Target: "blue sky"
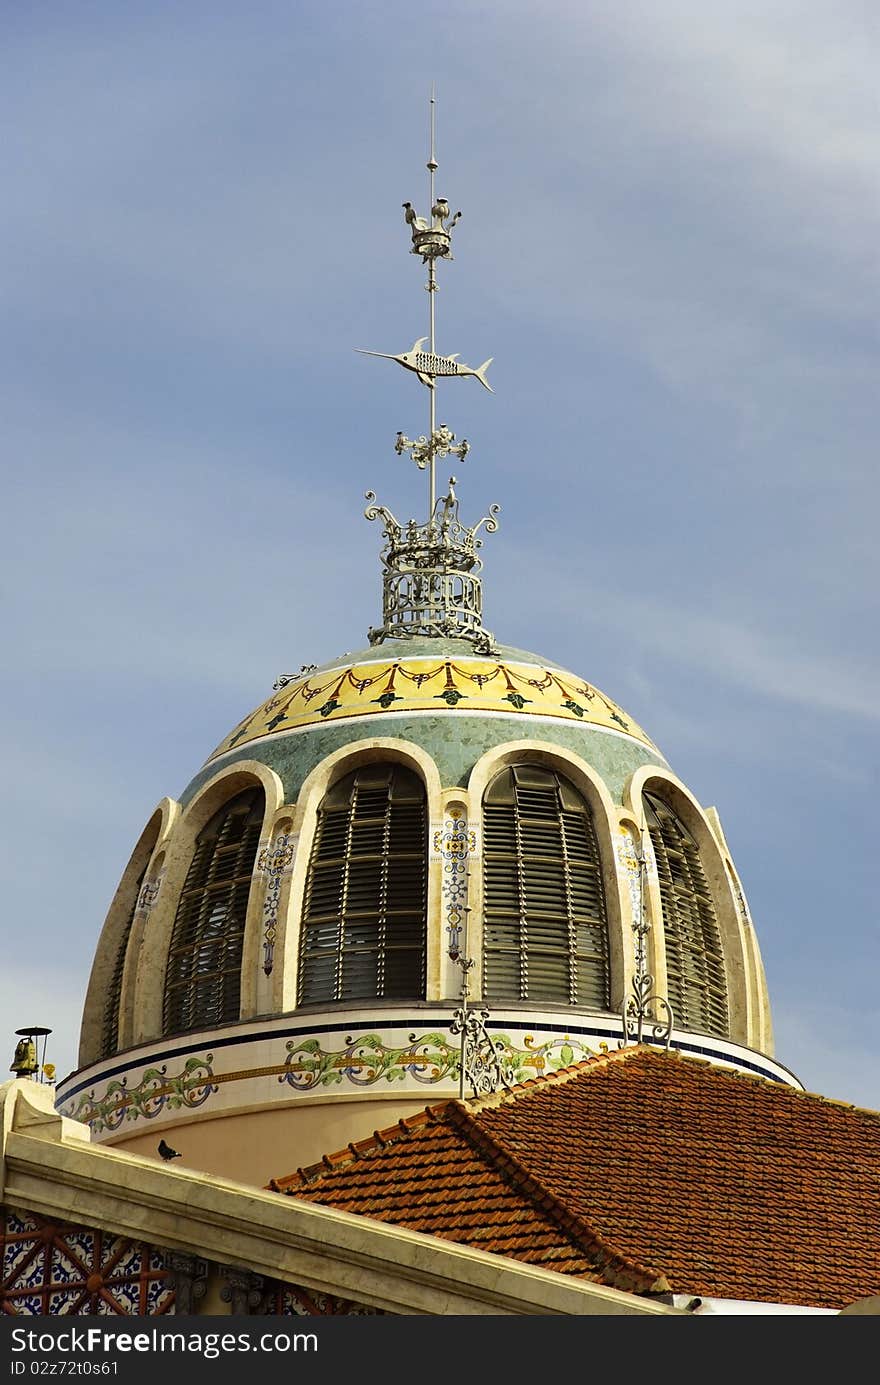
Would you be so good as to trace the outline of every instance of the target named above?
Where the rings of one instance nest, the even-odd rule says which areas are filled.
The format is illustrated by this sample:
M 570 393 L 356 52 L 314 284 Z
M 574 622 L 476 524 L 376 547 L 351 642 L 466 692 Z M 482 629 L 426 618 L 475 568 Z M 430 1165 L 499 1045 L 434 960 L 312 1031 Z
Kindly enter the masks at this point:
M 269 690 L 277 674 L 360 647 L 380 614 L 379 531 L 361 518 L 367 487 L 402 518 L 424 516 L 424 478 L 392 451 L 395 433 L 425 430 L 425 392 L 409 374 L 354 350 L 405 351 L 425 329 L 424 269 L 409 251 L 401 202 L 426 203 L 427 96 L 437 82 L 437 190 L 464 212 L 438 297 L 438 348 L 475 365 L 493 355 L 491 396 L 470 380 L 448 385 L 441 411 L 473 450 L 457 471 L 463 509 L 473 522 L 498 500 L 503 528 L 485 546 L 485 622 L 503 642 L 535 650 L 591 680 L 646 727 L 698 799 L 718 809 L 749 899 L 767 968 L 779 1056 L 814 1091 L 877 1109 L 877 799 L 878 219 L 880 10 L 854 0 L 735 3 L 383 3 L 128 3 L 0 7 L 4 156 L 2 390 L 4 488 L 2 564 L 3 966 L 0 1001 L 11 1059 L 15 1027 L 48 1023 L 59 1076 L 74 1066 L 79 1014 L 94 947 L 120 873 L 157 800 L 178 795 L 215 745 Z

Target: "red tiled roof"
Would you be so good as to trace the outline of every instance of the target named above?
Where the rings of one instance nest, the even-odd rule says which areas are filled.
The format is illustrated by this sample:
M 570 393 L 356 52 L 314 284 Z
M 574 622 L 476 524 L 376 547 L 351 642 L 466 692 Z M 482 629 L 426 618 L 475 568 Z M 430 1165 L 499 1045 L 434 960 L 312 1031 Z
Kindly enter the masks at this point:
M 475 1124 L 463 1104 L 451 1101 L 409 1118 L 287 1178 L 273 1181 L 271 1187 L 336 1209 L 370 1217 L 525 1262 L 635 1292 L 662 1292 L 669 1288 L 658 1274 L 615 1253 L 519 1164 L 518 1160 Z
M 445 1102 L 271 1185 L 297 1196 L 636 1292 L 661 1292 L 837 1308 L 880 1291 L 880 1115 L 672 1053 L 632 1046 L 474 1103 Z

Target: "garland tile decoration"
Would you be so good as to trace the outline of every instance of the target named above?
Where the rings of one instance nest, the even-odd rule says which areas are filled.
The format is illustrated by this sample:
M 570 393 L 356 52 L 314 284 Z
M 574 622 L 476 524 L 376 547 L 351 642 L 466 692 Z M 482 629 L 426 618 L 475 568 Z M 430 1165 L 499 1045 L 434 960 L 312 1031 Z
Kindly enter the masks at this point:
M 213 752 L 209 761 L 243 744 L 270 735 L 326 721 L 404 711 L 437 711 L 441 707 L 531 716 L 539 715 L 593 724 L 624 733 L 654 748 L 646 733 L 601 692 L 574 675 L 528 663 L 477 655 L 472 657 L 431 659 L 415 657 L 347 665 L 326 672 L 309 671 L 284 679 L 263 705 L 247 717 Z
M 127 1069 L 112 1068 L 106 1077 L 99 1072 L 68 1095 L 59 1090 L 58 1111 L 66 1117 L 88 1124 L 96 1141 L 123 1139 L 144 1122 L 170 1125 L 236 1108 L 239 1084 L 251 1085 L 254 1107 L 271 1108 L 304 1098 L 345 1097 L 358 1099 L 366 1093 L 416 1099 L 430 1087 L 433 1101 L 458 1092 L 460 1045 L 450 1030 L 452 1012 L 423 1017 L 421 1030 L 416 1015 L 388 1023 L 365 1016 L 353 1019 L 350 1030 L 334 1027 L 335 1015 L 325 1015 L 315 1027 L 291 1028 L 288 1017 L 277 1028 L 270 1023 L 248 1034 L 235 1026 L 215 1036 L 212 1052 L 198 1051 L 186 1058 L 187 1046 L 175 1059 L 163 1052 L 164 1066 L 148 1052 L 129 1055 Z M 552 1072 L 605 1049 L 621 1032 L 621 1020 L 608 1016 L 584 1017 L 584 1026 L 553 1014 L 533 1017 L 528 1031 L 507 1014 L 490 1021 L 489 1036 L 504 1069 L 515 1082 Z M 677 1045 L 699 1054 L 713 1054 L 741 1070 L 758 1072 L 775 1081 L 788 1081 L 790 1076 L 770 1059 L 756 1066 L 751 1052 L 723 1042 L 713 1046 Z
M 89 1125 L 94 1133 L 115 1132 L 126 1121 L 134 1121 L 140 1118 L 153 1119 L 166 1110 L 195 1109 L 203 1105 L 217 1089 L 212 1068 L 213 1054 L 202 1057 L 193 1057 L 187 1060 L 181 1072 L 174 1076 L 167 1076 L 167 1066 L 147 1068 L 140 1082 L 135 1087 L 129 1087 L 125 1076 L 120 1080 L 111 1080 L 100 1097 L 93 1090 L 81 1096 L 76 1103 L 63 1108 L 62 1115 Z
M 343 1049 L 325 1051 L 318 1040 L 288 1041 L 285 1070 L 278 1080 L 301 1092 L 348 1082 L 359 1087 L 368 1087 L 384 1081 L 390 1083 L 402 1081 L 408 1076 L 425 1085 L 437 1084 L 448 1078 L 457 1080 L 460 1057 L 460 1044 L 451 1042 L 442 1032 L 411 1034 L 405 1047 L 387 1046 L 378 1033 L 346 1038 Z M 524 1036 L 522 1048 L 515 1046 L 508 1034 L 498 1033 L 491 1035 L 502 1062 L 516 1083 L 540 1073 L 555 1071 L 596 1053 L 582 1040 L 565 1035 L 536 1044 L 532 1035 Z
M 375 1032 L 346 1037 L 343 1048 L 326 1048 L 319 1038 L 288 1040 L 284 1062 L 219 1073 L 215 1072 L 213 1054 L 188 1058 L 179 1074 L 168 1076 L 167 1065 L 146 1068 L 140 1081 L 129 1087 L 127 1076 L 110 1080 L 101 1092 L 97 1086 L 58 1107 L 63 1116 L 88 1124 L 94 1136 L 116 1133 L 125 1123 L 156 1119 L 159 1115 L 195 1110 L 204 1105 L 224 1084 L 269 1077 L 299 1093 L 347 1084 L 355 1089 L 410 1080 L 421 1086 L 457 1081 L 461 1045 L 451 1042 L 447 1032 L 437 1031 L 421 1034 L 410 1033 L 407 1045 L 394 1045 Z M 585 1042 L 568 1035 L 537 1043 L 533 1035 L 526 1035 L 518 1048 L 507 1034 L 494 1034 L 493 1040 L 515 1080 L 563 1066 L 594 1052 Z

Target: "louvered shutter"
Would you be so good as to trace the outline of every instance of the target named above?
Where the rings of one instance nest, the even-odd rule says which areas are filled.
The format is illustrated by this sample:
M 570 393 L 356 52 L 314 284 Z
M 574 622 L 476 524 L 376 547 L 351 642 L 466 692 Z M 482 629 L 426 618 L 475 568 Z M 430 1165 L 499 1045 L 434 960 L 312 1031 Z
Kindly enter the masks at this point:
M 299 1005 L 374 998 L 423 998 L 425 985 L 427 890 L 427 830 L 425 790 L 417 775 L 398 765 L 380 764 L 361 767 L 337 783 L 327 795 L 319 810 L 307 881 L 302 926 L 298 992 Z
M 149 862 L 148 858 L 138 877 L 129 914 L 117 949 L 111 981 L 106 995 L 102 1023 L 102 1032 L 100 1057 L 105 1058 L 114 1055 L 118 1049 L 118 1030 L 123 974 L 129 940 L 139 897 Z
M 676 1026 L 729 1038 L 729 1014 L 723 953 L 714 902 L 694 838 L 670 806 L 655 794 L 645 793 L 646 818 L 657 866 L 662 908 L 667 970 L 667 993 Z
M 561 774 L 528 764 L 506 769 L 491 782 L 484 801 L 484 852 L 483 989 L 486 1000 L 527 1000 L 608 1008 L 609 999 L 607 916 L 597 840 L 590 810 L 584 799 Z
M 264 812 L 263 790 L 256 788 L 241 793 L 219 810 L 199 835 L 179 901 L 166 970 L 164 1005 L 164 1027 L 166 1034 L 214 1026 L 239 1020 L 241 957 L 249 893 Z

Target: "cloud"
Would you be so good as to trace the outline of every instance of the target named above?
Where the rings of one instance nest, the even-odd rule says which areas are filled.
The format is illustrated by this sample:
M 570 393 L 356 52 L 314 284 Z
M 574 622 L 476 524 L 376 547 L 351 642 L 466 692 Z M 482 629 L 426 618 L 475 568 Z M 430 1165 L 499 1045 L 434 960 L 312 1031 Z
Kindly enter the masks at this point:
M 568 582 L 566 569 L 555 567 L 544 554 L 525 557 L 525 565 L 535 571 L 540 567 L 547 585 L 554 591 L 554 618 L 601 628 L 612 633 L 624 632 L 630 660 L 638 666 L 660 659 L 663 676 L 672 668 L 698 670 L 701 676 L 728 688 L 739 688 L 747 694 L 848 718 L 857 717 L 872 723 L 880 718 L 880 680 L 873 650 L 866 647 L 859 662 L 850 650 L 848 659 L 793 645 L 778 629 L 761 629 L 761 608 L 743 611 L 737 620 L 713 612 L 674 604 L 657 595 L 633 590 L 631 586 L 610 587 L 591 579 L 589 603 L 585 605 L 582 593 Z M 536 622 L 543 594 L 526 591 L 519 594 L 520 615 L 523 601 L 532 604 Z

